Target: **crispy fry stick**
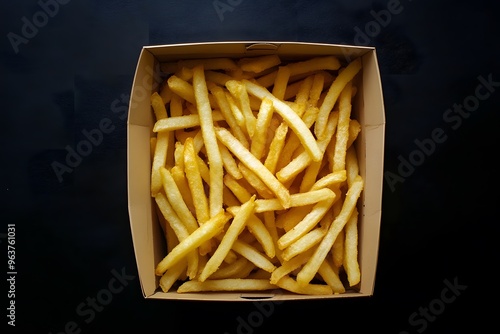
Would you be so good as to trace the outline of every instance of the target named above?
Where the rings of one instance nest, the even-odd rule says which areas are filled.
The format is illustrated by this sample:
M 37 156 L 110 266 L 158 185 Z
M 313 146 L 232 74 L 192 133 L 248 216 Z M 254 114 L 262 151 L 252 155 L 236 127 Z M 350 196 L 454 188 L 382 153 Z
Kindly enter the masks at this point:
M 223 164 L 216 137 L 215 132 L 212 114 L 212 110 L 208 96 L 208 90 L 205 79 L 203 65 L 197 65 L 193 70 L 193 85 L 195 98 L 200 120 L 201 131 L 207 152 L 208 160 L 210 167 L 210 187 L 209 200 L 210 212 L 211 218 L 223 210 L 222 204 L 223 200 Z
M 203 282 L 195 281 L 188 281 L 182 284 L 177 290 L 178 293 L 198 292 L 205 291 L 253 291 L 272 290 L 277 288 L 277 286 L 270 283 L 268 279 L 235 279 L 227 278 L 229 279 L 209 280 Z
M 314 129 L 316 136 L 320 137 L 325 130 L 328 117 L 329 113 L 332 111 L 337 99 L 347 83 L 351 81 L 354 77 L 361 69 L 362 66 L 360 58 L 357 58 L 348 65 L 336 78 L 331 85 L 322 103 L 319 111 Z

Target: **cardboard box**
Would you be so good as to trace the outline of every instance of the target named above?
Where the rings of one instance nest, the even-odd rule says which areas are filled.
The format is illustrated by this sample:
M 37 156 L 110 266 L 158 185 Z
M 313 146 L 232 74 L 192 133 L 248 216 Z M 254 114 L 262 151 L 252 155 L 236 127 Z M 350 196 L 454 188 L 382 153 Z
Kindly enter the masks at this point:
M 145 298 L 167 299 L 235 301 L 255 300 L 257 298 L 267 298 L 271 300 L 287 300 L 356 297 L 373 295 L 378 252 L 383 176 L 385 117 L 381 82 L 375 48 L 312 43 L 247 41 L 249 42 L 224 42 L 147 46 L 142 49 L 139 57 L 131 93 L 128 122 L 128 199 L 130 223 L 136 259 L 142 292 Z M 165 239 L 155 212 L 154 201 L 150 195 L 150 174 L 151 170 L 150 141 L 154 119 L 150 104 L 150 96 L 162 80 L 159 68 L 161 63 L 183 59 L 210 57 L 232 57 L 236 58 L 262 55 L 277 53 L 284 60 L 296 60 L 325 55 L 334 55 L 346 63 L 361 56 L 363 66 L 362 71 L 357 77 L 358 92 L 353 103 L 352 117 L 357 119 L 362 125 L 361 133 L 356 142 L 361 174 L 365 181 L 365 186 L 359 202 L 359 260 L 361 272 L 361 282 L 357 287 L 342 294 L 323 296 L 298 295 L 280 290 L 276 291 L 249 293 L 232 292 L 222 293 L 197 293 L 179 294 L 175 292 L 163 293 L 158 285 L 159 277 L 155 276 L 155 267 L 166 254 Z

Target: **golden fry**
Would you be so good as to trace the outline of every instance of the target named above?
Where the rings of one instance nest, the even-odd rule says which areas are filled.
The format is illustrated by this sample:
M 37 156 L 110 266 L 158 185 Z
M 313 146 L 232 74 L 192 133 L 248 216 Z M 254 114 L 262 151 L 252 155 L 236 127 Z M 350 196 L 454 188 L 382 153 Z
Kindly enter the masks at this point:
M 268 279 L 237 279 L 227 278 L 229 279 L 209 280 L 203 282 L 197 281 L 188 281 L 182 284 L 177 290 L 178 293 L 196 292 L 207 291 L 255 291 L 272 290 L 277 288 L 277 286 L 270 283 Z
M 201 130 L 207 152 L 208 160 L 210 167 L 210 191 L 209 195 L 210 207 L 210 212 L 211 218 L 223 210 L 222 206 L 223 198 L 223 167 L 221 155 L 219 150 L 213 122 L 212 110 L 208 96 L 208 90 L 204 75 L 204 67 L 199 65 L 193 68 L 193 79 L 194 93 L 196 100 L 196 105 L 199 113 Z
M 276 284 L 278 286 L 286 290 L 296 293 L 300 294 L 315 295 L 329 295 L 333 293 L 333 292 L 330 286 L 321 284 L 308 284 L 310 283 L 304 285 L 300 284 L 292 278 L 287 275 L 281 278 Z
M 351 215 L 345 227 L 345 233 L 344 262 L 343 264 L 347 274 L 347 278 L 350 286 L 354 286 L 360 282 L 360 270 L 358 260 L 358 231 L 357 227 L 358 219 L 358 212 L 356 208 Z
M 197 161 L 197 157 L 192 138 L 188 138 L 185 143 L 184 154 L 184 160 L 185 172 L 191 194 L 191 196 L 195 210 L 197 219 L 199 224 L 203 223 L 210 218 L 210 214 L 208 202 L 205 192 L 202 178 Z
M 360 57 L 353 61 L 342 71 L 340 73 L 333 82 L 329 89 L 327 94 L 324 99 L 322 103 L 317 117 L 316 124 L 314 129 L 315 133 L 318 137 L 322 134 L 326 127 L 327 120 L 329 114 L 333 108 L 342 90 L 343 90 L 347 83 L 351 81 L 354 77 L 361 69 L 362 66 Z

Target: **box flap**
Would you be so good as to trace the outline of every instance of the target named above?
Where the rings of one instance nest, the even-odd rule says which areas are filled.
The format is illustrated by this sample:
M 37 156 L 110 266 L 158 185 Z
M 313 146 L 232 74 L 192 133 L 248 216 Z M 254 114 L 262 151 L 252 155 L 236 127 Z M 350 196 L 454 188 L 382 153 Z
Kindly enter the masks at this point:
M 144 48 L 152 53 L 158 61 L 165 62 L 182 59 L 210 57 L 215 54 L 219 57 L 228 57 L 239 58 L 243 56 L 261 55 L 268 54 L 277 54 L 287 59 L 296 56 L 305 57 L 325 55 L 334 55 L 347 62 L 374 50 L 374 47 L 362 47 L 331 44 L 276 41 L 269 42 L 257 41 L 247 41 L 241 42 L 235 41 L 233 42 L 195 43 L 185 44 L 177 44 L 157 46 L 148 46 Z

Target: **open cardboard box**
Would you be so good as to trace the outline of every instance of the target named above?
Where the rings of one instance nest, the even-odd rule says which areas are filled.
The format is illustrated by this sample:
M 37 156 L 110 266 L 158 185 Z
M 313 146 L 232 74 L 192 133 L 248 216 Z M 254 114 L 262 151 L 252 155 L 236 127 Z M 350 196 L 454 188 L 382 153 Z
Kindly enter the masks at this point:
M 191 300 L 243 301 L 264 298 L 270 300 L 288 300 L 357 297 L 373 295 L 378 253 L 382 194 L 385 118 L 381 81 L 375 49 L 371 47 L 364 47 L 311 43 L 246 41 L 248 42 L 221 42 L 147 46 L 143 47 L 139 57 L 131 93 L 128 122 L 128 200 L 131 231 L 142 292 L 145 298 Z M 157 91 L 162 79 L 160 69 L 160 63 L 184 59 L 210 57 L 232 57 L 236 58 L 262 55 L 277 53 L 284 60 L 299 60 L 316 56 L 335 55 L 344 63 L 362 57 L 362 72 L 357 77 L 358 91 L 353 102 L 352 117 L 357 119 L 362 125 L 362 130 L 356 142 L 361 175 L 366 182 L 359 203 L 359 259 L 361 274 L 361 281 L 359 285 L 343 294 L 320 296 L 299 295 L 280 290 L 265 292 L 186 293 L 162 292 L 158 284 L 159 278 L 155 274 L 155 267 L 166 254 L 165 238 L 157 218 L 153 199 L 150 194 L 150 177 L 151 173 L 150 142 L 154 120 L 149 98 L 153 91 Z

